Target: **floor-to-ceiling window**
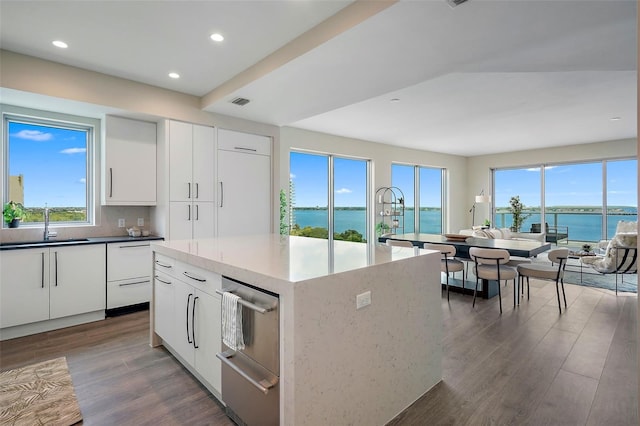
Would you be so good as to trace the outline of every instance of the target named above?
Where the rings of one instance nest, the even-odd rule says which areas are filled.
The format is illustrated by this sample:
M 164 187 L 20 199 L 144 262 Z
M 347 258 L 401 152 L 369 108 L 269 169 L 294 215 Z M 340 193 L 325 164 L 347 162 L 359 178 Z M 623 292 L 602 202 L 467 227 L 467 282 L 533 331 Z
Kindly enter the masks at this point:
M 613 237 L 619 220 L 637 221 L 637 159 L 622 159 L 580 163 L 545 165 L 525 168 L 493 170 L 494 215 L 495 227 L 512 227 L 513 216 L 509 206 L 510 199 L 514 196 L 518 196 L 525 207 L 523 211 L 525 219 L 520 231 L 529 232 L 534 223 L 544 231 L 547 226 L 559 233 L 568 233 L 568 241 L 593 242 Z M 543 213 L 545 220 L 540 220 Z
M 290 219 L 291 227 L 290 234 L 318 238 L 329 238 L 362 242 L 366 242 L 368 238 L 367 212 L 369 160 L 340 157 L 331 155 L 291 151 L 290 156 Z
M 402 189 L 405 199 L 405 208 L 404 233 L 423 233 L 440 234 L 444 228 L 443 219 L 444 169 L 414 165 L 392 164 L 392 186 Z

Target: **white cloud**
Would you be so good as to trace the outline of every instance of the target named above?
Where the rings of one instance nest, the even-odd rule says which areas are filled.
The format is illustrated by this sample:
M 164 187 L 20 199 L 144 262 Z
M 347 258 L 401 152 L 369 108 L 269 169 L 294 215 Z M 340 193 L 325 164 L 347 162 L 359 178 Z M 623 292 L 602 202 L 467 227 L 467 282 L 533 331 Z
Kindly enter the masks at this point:
M 296 175 L 292 173 L 290 173 L 290 179 L 295 179 L 296 177 Z
M 82 178 L 77 182 L 84 184 L 86 184 L 86 178 Z
M 40 142 L 41 141 L 46 141 L 50 140 L 54 137 L 51 133 L 47 133 L 35 130 L 21 130 L 21 131 L 12 135 L 12 136 L 20 139 L 24 139 L 36 141 Z
M 335 191 L 338 194 L 345 194 L 350 193 L 353 191 L 347 188 L 342 188 Z
M 86 152 L 86 148 L 70 148 L 60 151 L 60 153 L 65 154 L 71 154 L 84 153 Z

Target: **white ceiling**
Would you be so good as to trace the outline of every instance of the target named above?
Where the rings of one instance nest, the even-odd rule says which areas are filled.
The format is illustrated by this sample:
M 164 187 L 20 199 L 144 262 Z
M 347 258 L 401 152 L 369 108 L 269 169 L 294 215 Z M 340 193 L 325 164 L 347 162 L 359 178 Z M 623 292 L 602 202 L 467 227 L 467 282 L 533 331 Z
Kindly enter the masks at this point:
M 452 154 L 473 155 L 637 137 L 637 94 L 636 0 L 472 0 L 452 9 L 445 0 L 387 1 L 389 7 L 378 2 L 302 0 L 278 1 L 22 1 L 0 0 L 0 46 L 5 49 L 202 97 L 203 110 L 283 126 L 298 127 L 332 134 Z M 59 38 L 70 44 L 67 50 L 55 49 L 50 42 Z M 252 101 L 242 108 L 229 102 L 239 95 Z M 227 38 L 218 44 L 207 37 L 217 31 Z M 171 70 L 182 74 L 178 81 L 166 77 Z M 368 18 L 366 9 L 382 9 Z M 352 13 L 357 6 L 365 13 Z

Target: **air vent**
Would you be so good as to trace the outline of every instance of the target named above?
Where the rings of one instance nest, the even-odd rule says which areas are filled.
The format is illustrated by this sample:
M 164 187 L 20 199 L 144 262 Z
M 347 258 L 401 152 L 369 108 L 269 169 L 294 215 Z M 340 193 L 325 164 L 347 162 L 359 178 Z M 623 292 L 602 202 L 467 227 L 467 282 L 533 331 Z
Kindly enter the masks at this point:
M 469 0 L 447 0 L 447 2 L 452 8 L 457 6 Z
M 243 106 L 249 103 L 251 101 L 245 98 L 237 97 L 230 102 L 232 103 L 241 106 Z

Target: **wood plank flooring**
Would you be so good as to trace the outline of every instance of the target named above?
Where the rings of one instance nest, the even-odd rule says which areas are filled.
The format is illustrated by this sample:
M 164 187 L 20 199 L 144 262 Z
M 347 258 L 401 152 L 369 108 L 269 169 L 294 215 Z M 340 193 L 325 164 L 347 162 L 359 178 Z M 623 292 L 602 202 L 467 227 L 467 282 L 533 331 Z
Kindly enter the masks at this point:
M 638 425 L 637 316 L 637 295 L 615 294 L 606 290 L 566 285 L 568 309 L 559 315 L 554 285 L 540 281 L 531 281 L 531 299 L 522 298 L 519 308 L 512 308 L 513 287 L 503 287 L 503 315 L 499 314 L 497 298 L 477 301 L 472 309 L 470 296 L 452 292 L 449 304 L 443 292 L 442 306 L 444 323 L 443 344 L 443 381 L 395 418 L 388 425 Z M 215 399 L 164 349 L 148 347 L 148 310 L 66 329 L 0 342 L 0 371 L 66 355 L 85 425 L 233 425 Z

